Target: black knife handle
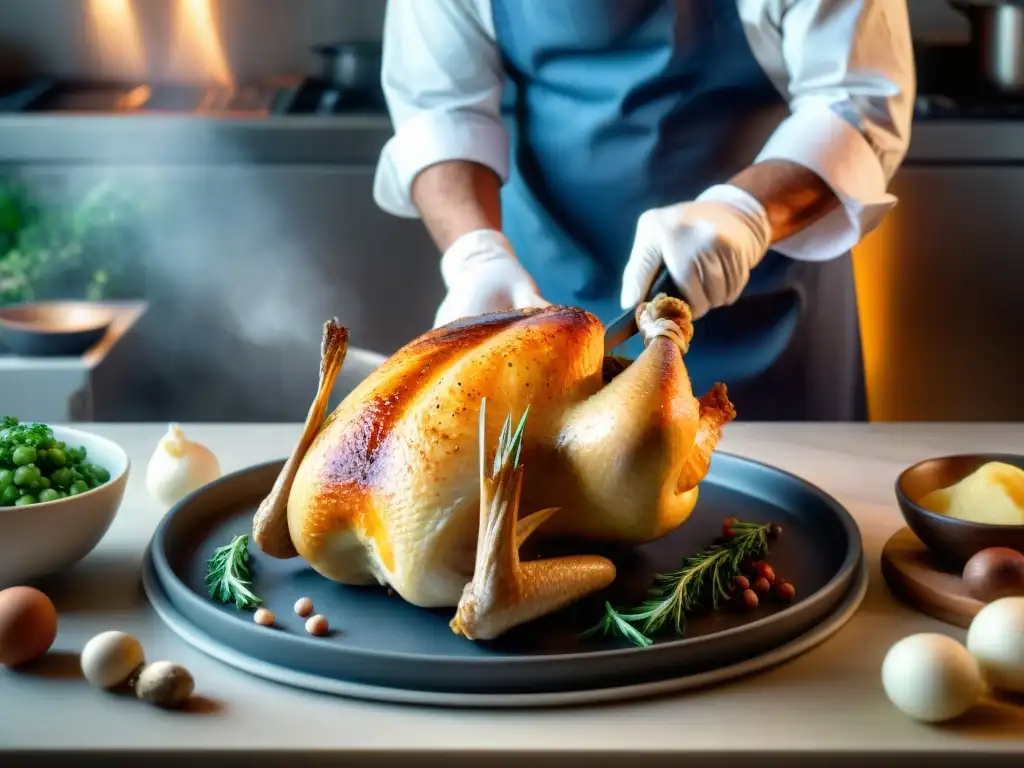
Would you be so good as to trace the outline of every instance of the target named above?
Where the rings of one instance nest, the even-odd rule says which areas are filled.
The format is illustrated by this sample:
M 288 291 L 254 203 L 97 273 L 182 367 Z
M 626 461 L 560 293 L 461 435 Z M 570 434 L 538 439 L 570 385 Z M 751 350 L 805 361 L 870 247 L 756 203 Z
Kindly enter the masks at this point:
M 646 300 L 649 301 L 659 294 L 665 294 L 674 298 L 683 299 L 681 293 L 676 286 L 670 274 L 664 264 L 661 264 L 656 272 L 651 285 L 646 295 Z

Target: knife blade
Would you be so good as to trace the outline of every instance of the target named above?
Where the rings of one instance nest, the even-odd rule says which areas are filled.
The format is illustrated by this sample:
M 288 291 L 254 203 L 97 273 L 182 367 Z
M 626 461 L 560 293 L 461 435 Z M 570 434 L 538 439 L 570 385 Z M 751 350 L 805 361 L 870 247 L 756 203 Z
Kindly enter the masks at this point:
M 612 351 L 640 332 L 636 320 L 636 307 L 624 312 L 607 326 L 604 339 L 605 356 L 612 355 Z M 645 296 L 645 301 L 649 301 L 656 296 L 663 293 L 677 298 L 681 296 L 663 263 L 655 273 L 652 283 Z

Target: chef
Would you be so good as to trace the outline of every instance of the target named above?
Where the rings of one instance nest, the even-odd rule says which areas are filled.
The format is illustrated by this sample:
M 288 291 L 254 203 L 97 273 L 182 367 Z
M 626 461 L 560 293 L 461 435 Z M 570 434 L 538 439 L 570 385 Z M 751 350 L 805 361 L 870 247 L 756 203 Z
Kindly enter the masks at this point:
M 863 375 L 850 251 L 897 202 L 886 190 L 907 149 L 915 84 L 906 0 L 389 0 L 386 9 L 382 82 L 396 132 L 381 153 L 373 191 L 378 205 L 395 216 L 420 217 L 442 253 L 440 269 L 447 291 L 434 325 L 486 312 L 556 303 L 581 306 L 607 322 L 642 299 L 662 264 L 699 320 L 686 360 L 697 395 L 725 380 L 742 419 L 849 420 L 865 418 Z

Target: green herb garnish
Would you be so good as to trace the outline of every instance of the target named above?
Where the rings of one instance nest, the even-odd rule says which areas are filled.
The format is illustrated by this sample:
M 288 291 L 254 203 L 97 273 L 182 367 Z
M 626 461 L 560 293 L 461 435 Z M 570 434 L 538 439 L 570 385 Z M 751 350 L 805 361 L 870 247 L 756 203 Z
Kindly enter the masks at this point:
M 654 643 L 652 637 L 669 625 L 678 636 L 684 634 L 687 614 L 702 608 L 718 609 L 721 603 L 731 597 L 731 585 L 734 578 L 742 572 L 742 564 L 749 559 L 762 557 L 768 550 L 770 524 L 734 522 L 730 525 L 733 537 L 725 542 L 713 545 L 683 560 L 680 568 L 671 572 L 654 576 L 654 584 L 646 601 L 631 609 L 619 611 L 606 601 L 604 615 L 598 623 L 583 633 L 584 637 L 613 634 L 621 635 L 639 647 L 645 647 Z
M 253 608 L 263 603 L 261 599 L 251 591 L 251 579 L 248 547 L 249 535 L 243 534 L 234 537 L 230 543 L 216 549 L 208 562 L 206 582 L 210 597 L 215 601 L 226 604 L 234 603 L 238 611 Z

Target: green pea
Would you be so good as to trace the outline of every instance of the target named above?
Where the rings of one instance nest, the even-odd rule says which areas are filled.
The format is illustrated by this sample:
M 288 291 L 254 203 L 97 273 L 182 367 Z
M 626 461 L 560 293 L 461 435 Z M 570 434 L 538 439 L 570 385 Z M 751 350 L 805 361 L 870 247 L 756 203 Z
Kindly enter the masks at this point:
M 69 489 L 69 495 L 74 496 L 89 490 L 88 484 L 83 480 L 76 480 Z
M 14 484 L 14 471 L 7 469 L 0 469 L 0 489 Z
M 14 473 L 14 483 L 19 486 L 28 486 L 32 484 L 41 476 L 41 472 L 35 465 L 29 464 L 30 465 L 19 466 Z
M 22 466 L 34 463 L 37 459 L 38 453 L 35 447 L 29 446 L 19 446 L 12 451 L 12 460 L 15 465 Z
M 89 464 L 89 475 L 97 480 L 101 484 L 107 482 L 110 478 L 109 472 L 103 467 L 96 464 Z
M 77 448 L 72 447 L 66 448 L 65 452 L 67 457 L 70 461 L 78 463 L 83 462 L 86 456 L 86 452 L 84 448 Z
M 44 476 L 40 476 L 33 484 L 32 482 L 32 487 L 36 489 L 49 489 L 51 486 L 51 482 L 48 478 Z
M 63 499 L 68 497 L 68 493 L 67 492 L 62 490 L 59 490 L 55 492 L 58 494 L 58 498 Z
M 51 485 L 58 488 L 66 488 L 70 486 L 74 480 L 71 470 L 66 467 L 60 467 L 52 472 L 50 476 Z
M 59 448 L 52 448 L 47 450 L 47 458 L 50 463 L 58 467 L 61 467 L 65 465 L 67 458 L 65 452 Z
M 18 507 L 25 506 L 37 503 L 38 501 L 35 497 L 29 494 L 26 494 L 21 496 L 15 501 L 14 506 Z
M 15 485 L 9 485 L 0 490 L 0 505 L 7 506 L 13 505 L 21 496 L 20 490 Z
M 38 498 L 39 502 L 48 502 L 58 500 L 60 497 L 59 492 L 51 488 L 46 488 L 39 493 Z
M 85 479 L 83 474 L 77 467 L 71 469 L 72 478 L 76 481 Z

